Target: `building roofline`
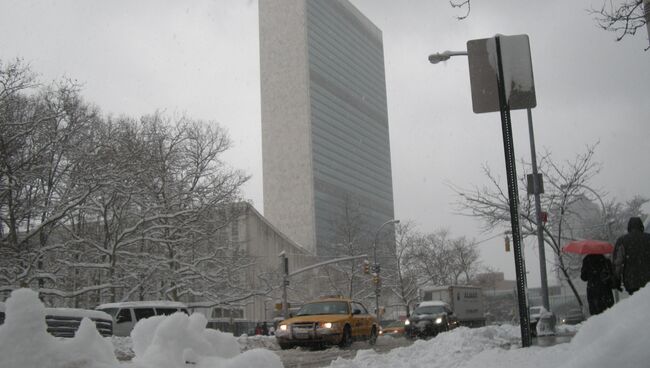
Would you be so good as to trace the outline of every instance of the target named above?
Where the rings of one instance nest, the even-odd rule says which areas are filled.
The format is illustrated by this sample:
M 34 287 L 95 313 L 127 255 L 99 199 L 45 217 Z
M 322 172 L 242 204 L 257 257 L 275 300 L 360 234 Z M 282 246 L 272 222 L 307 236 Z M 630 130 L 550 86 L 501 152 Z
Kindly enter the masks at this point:
M 261 221 L 263 223 L 271 229 L 283 239 L 293 246 L 302 250 L 308 255 L 316 255 L 310 251 L 305 247 L 290 238 L 271 223 L 249 202 L 241 202 L 247 209 L 253 211 L 251 212 L 257 216 Z

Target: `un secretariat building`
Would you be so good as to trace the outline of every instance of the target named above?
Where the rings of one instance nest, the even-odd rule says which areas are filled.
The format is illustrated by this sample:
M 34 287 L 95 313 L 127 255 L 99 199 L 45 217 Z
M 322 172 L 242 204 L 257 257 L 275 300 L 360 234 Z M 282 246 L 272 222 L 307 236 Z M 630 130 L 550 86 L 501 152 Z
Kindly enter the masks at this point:
M 380 30 L 347 0 L 259 0 L 264 201 L 264 216 L 293 240 L 319 255 L 336 256 L 337 229 L 344 225 L 346 210 L 352 211 L 354 224 L 360 226 L 368 239 L 382 223 L 394 217 L 388 122 L 382 35 Z

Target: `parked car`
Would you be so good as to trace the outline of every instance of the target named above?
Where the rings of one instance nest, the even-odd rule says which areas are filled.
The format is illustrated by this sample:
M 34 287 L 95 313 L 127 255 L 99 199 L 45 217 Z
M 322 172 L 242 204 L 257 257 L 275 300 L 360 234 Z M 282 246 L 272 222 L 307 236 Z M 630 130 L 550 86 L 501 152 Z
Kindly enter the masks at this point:
M 47 326 L 47 332 L 54 336 L 70 338 L 74 336 L 83 318 L 88 318 L 93 321 L 100 335 L 105 336 L 111 336 L 113 333 L 113 321 L 110 315 L 101 311 L 72 308 L 45 308 L 45 319 Z M 0 325 L 2 325 L 6 318 L 6 308 L 4 303 L 0 303 Z
M 562 319 L 562 323 L 564 324 L 575 325 L 585 321 L 585 317 L 581 309 L 571 309 Z
M 411 315 L 405 322 L 405 336 L 408 338 L 420 338 L 435 337 L 440 333 L 454 328 L 458 326 L 458 321 L 451 308 L 447 303 L 440 301 L 424 301 L 417 306 Z
M 374 315 L 370 314 L 362 303 L 341 297 L 329 297 L 307 303 L 293 317 L 280 322 L 275 332 L 276 339 L 282 349 L 288 349 L 297 346 L 315 346 L 338 345 L 342 347 L 349 346 L 353 341 L 366 340 L 373 346 L 376 341 L 379 331 L 379 325 Z
M 405 335 L 405 321 L 390 321 L 390 322 L 382 326 L 380 330 L 379 334 L 384 336 L 401 337 Z
M 129 302 L 110 303 L 99 305 L 95 309 L 106 313 L 110 315 L 114 322 L 113 334 L 116 336 L 128 336 L 137 322 L 141 319 L 159 315 L 170 315 L 177 312 L 181 312 L 189 314 L 189 310 L 185 304 L 179 302 L 167 301 L 135 301 Z

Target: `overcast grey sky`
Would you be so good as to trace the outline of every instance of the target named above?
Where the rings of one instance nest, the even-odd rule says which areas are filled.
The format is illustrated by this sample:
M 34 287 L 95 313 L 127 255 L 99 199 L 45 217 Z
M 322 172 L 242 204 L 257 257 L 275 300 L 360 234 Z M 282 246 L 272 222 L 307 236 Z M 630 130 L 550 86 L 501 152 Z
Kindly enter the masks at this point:
M 538 152 L 551 151 L 557 160 L 571 159 L 587 145 L 600 141 L 595 158 L 603 164 L 602 172 L 593 181 L 593 186 L 622 201 L 638 194 L 650 197 L 650 52 L 642 51 L 648 44 L 646 31 L 617 43 L 613 34 L 598 29 L 586 9 L 600 6 L 603 0 L 513 0 L 473 1 L 470 17 L 462 22 L 454 19 L 464 11 L 451 8 L 447 0 L 398 1 L 388 0 L 350 0 L 383 31 L 396 218 L 415 221 L 423 232 L 446 226 L 453 234 L 484 239 L 492 234 L 480 234 L 477 221 L 453 214 L 453 194 L 446 183 L 466 186 L 482 184 L 481 164 L 488 164 L 504 178 L 503 148 L 498 113 L 476 115 L 472 111 L 467 60 L 461 57 L 433 66 L 426 59 L 430 53 L 447 50 L 465 50 L 467 40 L 502 34 L 529 34 L 538 106 L 533 111 Z M 244 193 L 262 211 L 262 178 L 257 1 L 237 0 L 157 1 L 60 1 L 0 0 L 0 59 L 25 58 L 46 82 L 65 75 L 84 83 L 83 95 L 106 113 L 137 116 L 161 109 L 219 123 L 227 128 L 236 146 L 226 155 L 229 163 L 253 175 Z M 504 271 L 509 278 L 514 278 L 513 253 L 504 253 L 501 237 L 480 244 L 484 263 Z M 516 157 L 530 159 L 525 111 L 512 112 Z M 526 246 L 529 285 L 539 285 L 537 250 L 532 242 Z

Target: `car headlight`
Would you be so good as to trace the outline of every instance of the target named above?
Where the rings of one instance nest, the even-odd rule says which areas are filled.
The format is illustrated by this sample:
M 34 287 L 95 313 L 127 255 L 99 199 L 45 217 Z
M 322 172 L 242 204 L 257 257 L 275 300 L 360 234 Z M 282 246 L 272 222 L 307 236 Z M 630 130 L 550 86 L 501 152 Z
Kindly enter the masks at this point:
M 325 322 L 327 323 L 323 323 L 322 326 L 323 328 L 327 328 L 328 329 L 333 327 L 333 324 L 330 322 Z
M 443 320 L 441 317 L 439 317 L 435 319 L 435 323 L 437 324 L 441 324 Z
M 408 319 L 406 319 L 404 323 L 405 325 L 406 326 L 410 325 L 410 320 Z
M 283 324 L 281 325 L 280 325 L 279 329 L 282 331 L 287 331 L 288 327 L 287 325 Z

